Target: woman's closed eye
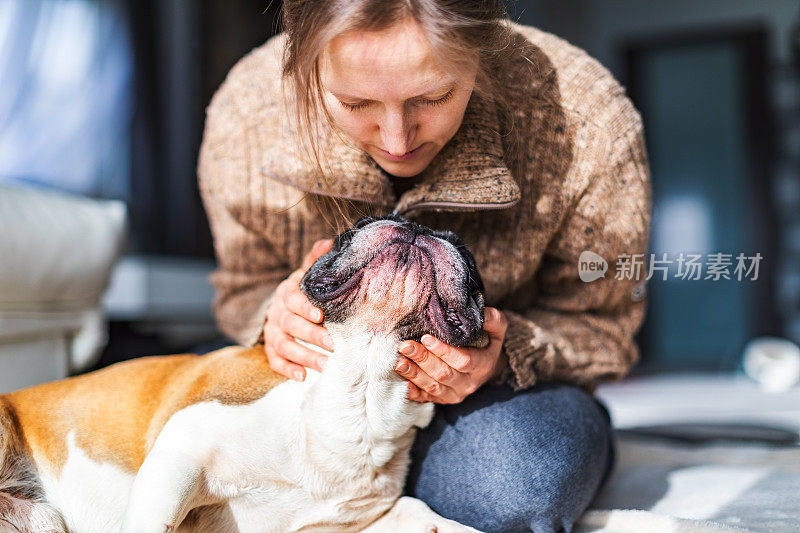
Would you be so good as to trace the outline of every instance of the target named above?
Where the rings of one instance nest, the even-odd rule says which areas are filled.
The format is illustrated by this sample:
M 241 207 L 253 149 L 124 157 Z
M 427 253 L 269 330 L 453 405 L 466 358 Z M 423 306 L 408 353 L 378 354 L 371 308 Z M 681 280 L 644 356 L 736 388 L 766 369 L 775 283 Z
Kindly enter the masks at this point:
M 423 99 L 417 100 L 420 104 L 433 107 L 445 104 L 452 98 L 454 90 L 452 89 L 443 96 L 437 99 L 432 100 L 430 99 Z M 369 100 L 358 104 L 348 104 L 339 100 L 340 104 L 348 110 L 355 111 L 366 108 L 370 104 Z

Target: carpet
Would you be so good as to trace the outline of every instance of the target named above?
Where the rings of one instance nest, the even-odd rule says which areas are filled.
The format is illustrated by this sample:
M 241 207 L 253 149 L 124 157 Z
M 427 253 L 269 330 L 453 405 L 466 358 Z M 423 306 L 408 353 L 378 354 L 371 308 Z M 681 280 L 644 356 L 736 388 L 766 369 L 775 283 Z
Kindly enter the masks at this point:
M 663 438 L 645 437 L 620 432 L 617 436 L 617 465 L 612 476 L 587 511 L 575 525 L 575 533 L 651 533 L 669 532 L 704 533 L 738 531 L 780 533 L 800 533 L 800 445 L 777 446 L 746 442 L 686 443 Z

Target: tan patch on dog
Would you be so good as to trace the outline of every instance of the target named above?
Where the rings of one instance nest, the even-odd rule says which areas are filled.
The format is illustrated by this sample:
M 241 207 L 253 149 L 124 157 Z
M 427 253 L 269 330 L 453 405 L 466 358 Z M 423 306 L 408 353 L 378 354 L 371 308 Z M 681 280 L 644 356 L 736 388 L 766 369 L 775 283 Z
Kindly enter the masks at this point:
M 256 400 L 287 379 L 270 370 L 262 345 L 253 348 L 229 347 L 201 356 L 190 354 L 141 358 L 116 364 L 92 373 L 25 389 L 4 396 L 18 421 L 21 435 L 36 463 L 58 475 L 67 458 L 67 435 L 75 431 L 76 444 L 95 460 L 113 463 L 132 473 L 136 473 L 165 423 L 176 411 L 198 402 L 215 400 L 225 404 L 246 404 Z

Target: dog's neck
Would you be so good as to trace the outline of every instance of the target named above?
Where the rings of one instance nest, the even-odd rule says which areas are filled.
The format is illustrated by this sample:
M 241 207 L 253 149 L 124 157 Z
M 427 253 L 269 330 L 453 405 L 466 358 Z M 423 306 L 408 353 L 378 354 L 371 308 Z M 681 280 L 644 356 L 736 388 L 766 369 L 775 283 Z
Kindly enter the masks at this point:
M 394 371 L 398 355 L 399 337 L 395 334 L 384 335 L 366 332 L 355 333 L 333 324 L 328 329 L 334 341 L 335 352 L 328 357 L 325 371 L 310 385 L 303 408 L 303 413 L 308 428 L 320 438 L 315 441 L 325 443 L 330 452 L 350 454 L 368 462 L 362 466 L 382 467 L 395 455 L 400 447 L 413 441 L 413 426 L 424 427 L 429 423 L 433 413 L 433 405 L 408 400 L 408 382 Z

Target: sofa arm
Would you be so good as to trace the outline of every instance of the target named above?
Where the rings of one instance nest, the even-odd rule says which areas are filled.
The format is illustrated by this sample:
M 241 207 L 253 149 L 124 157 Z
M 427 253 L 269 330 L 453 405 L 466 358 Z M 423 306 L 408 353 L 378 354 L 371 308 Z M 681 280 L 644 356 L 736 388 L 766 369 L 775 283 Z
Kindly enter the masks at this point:
M 101 297 L 107 286 L 112 268 L 121 253 L 126 227 L 126 209 L 123 202 L 90 199 L 47 190 L 0 185 L 0 339 L 18 337 L 23 330 L 27 339 L 52 336 L 55 329 L 61 331 L 68 343 L 69 367 L 72 371 L 84 368 L 92 364 L 107 340 L 106 326 L 100 305 Z

